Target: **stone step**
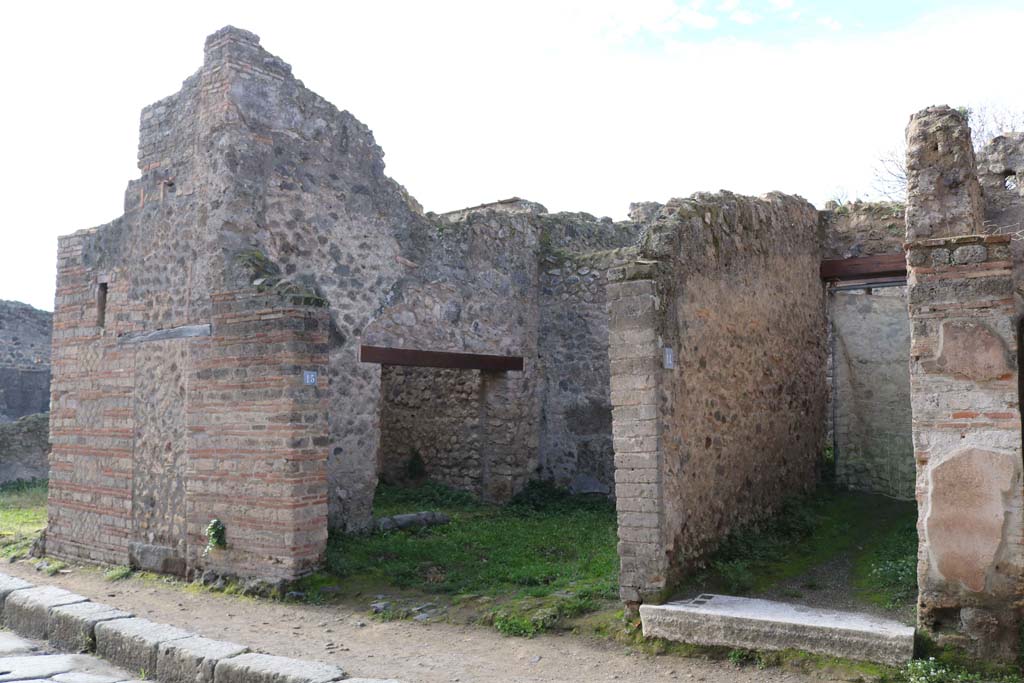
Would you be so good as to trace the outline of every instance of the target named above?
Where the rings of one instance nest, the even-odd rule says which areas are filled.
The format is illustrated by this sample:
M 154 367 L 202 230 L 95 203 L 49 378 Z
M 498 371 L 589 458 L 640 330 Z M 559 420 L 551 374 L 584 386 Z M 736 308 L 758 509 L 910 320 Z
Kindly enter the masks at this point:
M 703 594 L 694 599 L 658 605 L 641 605 L 640 610 L 644 636 L 694 644 L 761 650 L 796 649 L 814 653 L 893 665 L 902 665 L 912 658 L 914 647 L 914 628 L 895 621 L 860 613 L 844 612 L 751 598 Z

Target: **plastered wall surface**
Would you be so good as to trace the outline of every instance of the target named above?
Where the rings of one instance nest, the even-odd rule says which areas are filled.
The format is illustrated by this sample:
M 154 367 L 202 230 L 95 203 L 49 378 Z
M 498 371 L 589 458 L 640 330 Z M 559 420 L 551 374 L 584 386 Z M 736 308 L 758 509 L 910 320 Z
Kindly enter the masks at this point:
M 906 288 L 900 286 L 833 291 L 829 293 L 829 315 L 832 327 L 834 363 L 833 412 L 836 432 L 834 436 L 837 484 L 844 487 L 908 500 L 914 497 L 916 470 L 912 437 L 909 367 L 910 335 Z

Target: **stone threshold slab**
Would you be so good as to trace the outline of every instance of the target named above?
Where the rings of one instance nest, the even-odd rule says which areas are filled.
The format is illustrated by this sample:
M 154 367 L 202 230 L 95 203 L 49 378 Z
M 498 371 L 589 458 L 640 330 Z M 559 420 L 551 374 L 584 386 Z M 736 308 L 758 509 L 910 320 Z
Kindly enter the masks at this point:
M 644 636 L 702 645 L 765 650 L 797 649 L 813 653 L 899 666 L 913 659 L 915 628 L 893 621 L 859 613 L 837 611 L 758 599 L 708 594 L 703 594 L 694 599 L 658 605 L 640 605 L 640 612 Z

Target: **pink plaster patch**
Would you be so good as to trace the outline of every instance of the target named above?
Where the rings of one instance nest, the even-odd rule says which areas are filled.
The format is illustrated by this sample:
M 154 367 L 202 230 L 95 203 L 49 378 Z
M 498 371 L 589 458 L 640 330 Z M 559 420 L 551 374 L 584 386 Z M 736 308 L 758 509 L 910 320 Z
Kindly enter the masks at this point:
M 1002 541 L 1004 519 L 1007 513 L 1003 500 L 1016 478 L 1016 469 L 1012 456 L 976 448 L 960 450 L 931 471 L 930 509 L 926 522 L 926 534 L 934 569 L 947 581 L 959 581 L 971 591 L 978 592 L 985 590 L 986 577 Z

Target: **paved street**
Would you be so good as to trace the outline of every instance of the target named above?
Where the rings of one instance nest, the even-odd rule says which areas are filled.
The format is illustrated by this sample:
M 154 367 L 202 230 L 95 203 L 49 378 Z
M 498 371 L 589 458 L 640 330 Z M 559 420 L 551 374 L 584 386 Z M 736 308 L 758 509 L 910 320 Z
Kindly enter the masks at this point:
M 128 673 L 92 656 L 76 654 L 72 655 L 52 653 L 45 645 L 24 639 L 5 631 L 0 631 L 0 682 L 19 681 L 38 683 L 49 681 L 56 683 L 116 683 L 137 681 L 132 675 L 140 675 L 144 672 Z

